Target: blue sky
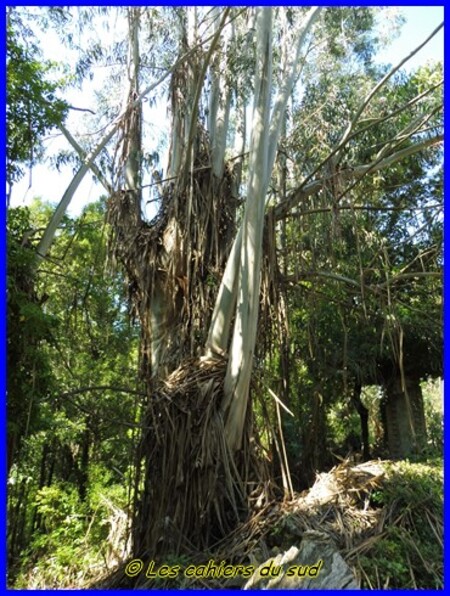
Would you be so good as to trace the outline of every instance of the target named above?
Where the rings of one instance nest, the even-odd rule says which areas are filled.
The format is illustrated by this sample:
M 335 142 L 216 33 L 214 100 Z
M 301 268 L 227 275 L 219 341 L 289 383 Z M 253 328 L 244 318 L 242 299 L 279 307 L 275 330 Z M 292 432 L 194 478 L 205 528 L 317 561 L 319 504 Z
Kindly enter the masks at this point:
M 444 6 L 412 6 L 410 7 L 400 7 L 407 20 L 403 26 L 399 37 L 393 41 L 389 48 L 377 55 L 377 60 L 386 63 L 395 64 L 405 57 L 435 29 L 444 19 Z M 43 165 L 34 167 L 32 174 L 32 184 L 29 189 L 30 178 L 28 174 L 13 189 L 11 197 L 11 205 L 15 206 L 27 204 L 37 195 L 53 203 L 58 203 L 71 180 L 73 175 L 70 168 L 63 168 L 60 174 Z M 85 204 L 91 201 L 97 200 L 103 191 L 102 187 L 94 183 L 91 176 L 87 175 L 77 191 L 69 208 L 69 213 L 73 215 L 79 213 Z M 430 60 L 443 60 L 443 32 L 442 30 L 403 68 L 410 70 Z M 76 105 L 76 101 L 72 102 Z
M 378 54 L 377 59 L 381 62 L 390 63 L 394 64 L 409 53 L 416 46 L 428 36 L 444 19 L 444 6 L 412 6 L 403 8 L 408 20 L 403 26 L 400 37 L 395 40 L 386 50 Z M 443 59 L 443 29 L 409 62 L 405 65 L 405 69 L 409 69 L 414 68 L 420 64 L 424 64 L 429 59 Z

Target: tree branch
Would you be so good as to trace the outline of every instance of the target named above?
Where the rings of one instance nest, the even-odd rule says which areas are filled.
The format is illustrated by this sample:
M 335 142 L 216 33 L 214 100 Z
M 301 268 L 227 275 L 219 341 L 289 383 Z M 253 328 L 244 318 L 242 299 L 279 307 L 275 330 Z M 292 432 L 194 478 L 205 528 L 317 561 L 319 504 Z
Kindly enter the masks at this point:
M 86 108 L 81 108 L 70 105 L 67 105 L 67 108 L 75 111 L 86 112 L 88 112 L 94 115 L 95 115 L 95 112 L 93 110 Z
M 374 96 L 389 79 L 408 61 L 426 45 L 438 32 L 443 26 L 442 22 L 427 38 L 427 39 L 414 49 L 408 56 L 403 59 L 382 78 L 379 82 L 369 93 L 365 98 L 347 128 L 339 145 L 343 145 L 347 140 L 357 122 L 358 122 L 359 118 Z
M 287 276 L 283 278 L 283 281 L 288 282 L 296 282 L 303 278 L 304 279 L 311 277 L 320 277 L 337 281 L 342 282 L 357 288 L 360 290 L 361 286 L 359 282 L 345 276 L 338 274 L 330 272 L 322 271 L 311 271 L 307 272 L 302 272 L 299 274 Z
M 72 146 L 78 154 L 83 162 L 86 158 L 86 153 L 72 136 L 70 132 L 66 128 L 62 123 L 58 126 L 67 140 Z M 89 167 L 99 180 L 108 193 L 112 193 L 112 186 L 107 182 L 102 173 L 96 165 L 93 162 Z
M 372 288 L 381 289 L 389 286 L 405 279 L 408 279 L 422 277 L 437 277 L 442 278 L 442 272 L 438 271 L 419 271 L 417 272 L 405 273 L 401 274 L 391 277 L 388 281 L 378 284 L 375 286 L 371 286 Z
M 194 139 L 197 124 L 198 106 L 201 92 L 207 68 L 210 62 L 212 55 L 218 44 L 222 31 L 227 23 L 225 22 L 232 7 L 227 7 L 223 12 L 222 17 L 203 63 L 198 79 L 193 100 L 192 113 L 187 145 L 185 150 L 184 163 L 179 181 L 183 185 L 190 169 L 191 150 Z
M 81 166 L 70 183 L 54 212 L 41 240 L 38 245 L 36 252 L 36 264 L 45 258 L 50 247 L 58 227 L 79 185 L 99 154 L 103 150 L 122 124 L 130 109 L 137 107 L 149 93 L 159 86 L 176 68 L 194 53 L 203 45 L 212 39 L 214 34 L 184 53 L 158 80 L 151 84 L 145 89 L 139 95 L 131 104 L 124 109 L 108 127 L 107 131 L 94 148 L 85 158 Z
M 81 388 L 60 394 L 58 397 L 66 400 L 83 412 L 92 416 L 93 412 L 89 409 L 71 398 L 71 396 L 92 391 L 102 391 L 106 390 L 129 393 L 146 397 L 147 394 L 139 391 L 126 388 L 123 388 L 106 385 L 94 386 Z M 142 424 L 134 423 L 107 416 L 108 415 L 99 415 L 96 411 L 95 415 L 101 419 L 131 428 L 136 428 L 140 429 L 145 428 Z
M 60 394 L 59 398 L 64 398 L 92 391 L 103 391 L 107 390 L 111 391 L 127 393 L 131 394 L 138 395 L 145 397 L 147 394 L 141 391 L 136 390 L 124 387 L 119 387 L 108 385 L 100 385 L 98 386 L 92 386 L 84 387 L 76 389 Z
M 367 165 L 360 165 L 353 168 L 344 169 L 339 171 L 340 176 L 346 181 L 358 176 L 356 183 L 360 181 L 364 176 L 370 172 L 372 173 L 387 167 L 403 159 L 430 147 L 438 144 L 443 141 L 443 135 L 436 135 L 436 136 L 414 144 L 391 155 L 377 162 L 377 161 Z M 299 203 L 317 192 L 322 188 L 325 178 L 320 178 L 306 185 L 302 184 L 296 189 L 290 192 L 286 200 L 273 207 L 275 219 L 280 220 L 287 216 L 291 209 L 299 205 Z

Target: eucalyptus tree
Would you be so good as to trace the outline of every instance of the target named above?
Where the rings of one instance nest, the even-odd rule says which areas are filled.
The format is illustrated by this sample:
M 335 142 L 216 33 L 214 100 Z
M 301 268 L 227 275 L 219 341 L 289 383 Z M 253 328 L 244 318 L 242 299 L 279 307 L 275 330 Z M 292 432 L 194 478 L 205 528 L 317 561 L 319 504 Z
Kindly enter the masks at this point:
M 249 142 L 249 172 L 242 221 L 228 260 L 208 335 L 207 352 L 196 364 L 206 375 L 202 390 L 195 384 L 189 391 L 192 395 L 188 418 L 199 416 L 203 408 L 204 391 L 214 401 L 217 387 L 208 381 L 209 369 L 219 366 L 224 369 L 223 396 L 211 411 L 211 429 L 203 428 L 205 448 L 217 453 L 220 466 L 202 465 L 203 478 L 196 484 L 197 470 L 189 468 L 194 452 L 187 450 L 181 435 L 179 441 L 188 495 L 184 504 L 169 503 L 174 491 L 179 491 L 177 467 L 181 464 L 174 457 L 162 475 L 166 490 L 159 489 L 150 462 L 156 460 L 154 451 L 147 458 L 147 471 L 153 478 L 153 485 L 141 508 L 143 519 L 162 519 L 169 508 L 171 522 L 183 536 L 189 527 L 201 540 L 205 540 L 205 525 L 226 529 L 225 515 L 227 499 L 237 515 L 236 486 L 244 494 L 228 462 L 250 437 L 246 425 L 252 357 L 255 345 L 257 328 L 265 198 L 273 165 L 283 112 L 298 72 L 298 57 L 306 35 L 319 14 L 319 9 L 312 9 L 299 29 L 296 55 L 292 58 L 284 56 L 284 74 L 272 114 L 270 108 L 272 86 L 272 9 L 260 9 L 255 16 L 256 54 L 252 132 Z M 165 375 L 177 366 L 186 367 L 182 358 L 201 356 L 201 344 L 194 345 L 193 339 L 205 322 L 200 316 L 212 305 L 211 294 L 208 302 L 204 296 L 205 270 L 224 267 L 226 245 L 216 237 L 220 228 L 226 232 L 234 225 L 233 213 L 221 224 L 220 220 L 224 215 L 219 202 L 233 201 L 225 176 L 223 130 L 229 106 L 214 107 L 219 75 L 212 71 L 212 112 L 209 116 L 209 139 L 198 120 L 199 100 L 204 79 L 214 48 L 218 45 L 230 12 L 225 10 L 215 28 L 209 49 L 200 57 L 193 54 L 181 76 L 177 72 L 171 90 L 171 102 L 174 114 L 169 171 L 172 177 L 176 171 L 176 182 L 163 199 L 167 214 L 160 225 L 153 225 L 140 242 L 136 242 L 136 228 L 140 223 L 139 211 L 140 197 L 129 188 L 126 199 L 121 192 L 111 208 L 110 222 L 129 238 L 116 237 L 117 254 L 125 263 L 136 287 L 137 299 L 143 325 L 144 347 L 150 346 L 150 378 L 158 377 L 163 364 Z M 185 54 L 194 43 L 198 13 L 194 10 L 180 17 L 180 45 Z M 163 250 L 152 254 L 152 259 L 139 263 L 138 251 L 142 256 L 144 244 L 150 251 L 155 244 L 157 234 Z M 205 510 L 186 514 L 186 504 L 195 500 L 204 503 Z M 153 526 L 143 540 L 156 541 L 161 530 Z M 188 422 L 174 411 L 173 423 L 183 430 Z M 207 173 L 194 177 L 191 171 L 205 162 Z M 226 500 L 219 493 L 219 481 L 225 475 Z M 208 140 L 211 145 L 212 171 L 208 172 Z M 229 359 L 223 359 L 230 335 Z M 190 304 L 184 301 L 179 289 L 187 294 Z M 164 462 L 164 452 L 155 455 Z M 127 217 L 126 232 L 123 226 L 123 217 Z M 163 444 L 161 451 L 167 450 L 167 444 Z M 146 287 L 151 279 L 150 292 Z
M 414 127 L 395 130 L 375 155 L 351 154 L 355 139 L 376 124 L 404 114 L 408 104 L 381 115 L 378 98 L 401 65 L 365 84 L 363 100 L 347 106 L 325 151 L 319 133 L 295 160 L 281 150 L 286 138 L 306 129 L 316 114 L 299 112 L 296 119 L 285 117 L 314 69 L 324 71 L 327 52 L 348 58 L 358 49 L 356 35 L 347 34 L 346 15 L 370 36 L 370 11 L 309 8 L 212 8 L 145 9 L 141 7 L 119 10 L 117 18 L 126 23 L 127 59 L 122 58 L 121 88 L 126 90 L 121 106 L 115 101 L 115 117 L 95 144 L 84 148 L 72 135 L 66 135 L 81 157 L 78 171 L 50 221 L 38 247 L 38 260 L 46 257 L 62 217 L 80 181 L 90 168 L 98 175 L 97 156 L 106 154 L 114 175 L 109 184 L 108 221 L 111 227 L 111 252 L 126 270 L 135 312 L 141 323 L 140 369 L 147 386 L 148 405 L 140 448 L 137 455 L 135 551 L 181 550 L 188 536 L 198 546 L 205 546 L 224 534 L 240 517 L 250 496 L 255 497 L 264 473 L 260 446 L 252 428 L 251 383 L 258 333 L 269 325 L 269 319 L 258 319 L 262 298 L 263 312 L 275 312 L 280 306 L 278 258 L 289 260 L 289 255 L 279 253 L 277 243 L 287 218 L 296 216 L 326 193 L 333 193 L 334 214 L 341 207 L 343 197 L 366 177 L 387 168 L 409 156 L 436 146 L 442 139 L 439 130 L 425 136 L 426 114 Z M 145 105 L 167 81 L 170 120 L 168 165 L 162 177 L 155 171 L 151 184 L 159 200 L 157 215 L 150 221 L 143 211 L 146 169 Z M 319 116 L 334 100 L 330 94 L 317 109 Z M 174 34 L 169 41 L 158 21 L 163 20 Z M 369 44 L 363 47 L 363 62 L 370 63 Z

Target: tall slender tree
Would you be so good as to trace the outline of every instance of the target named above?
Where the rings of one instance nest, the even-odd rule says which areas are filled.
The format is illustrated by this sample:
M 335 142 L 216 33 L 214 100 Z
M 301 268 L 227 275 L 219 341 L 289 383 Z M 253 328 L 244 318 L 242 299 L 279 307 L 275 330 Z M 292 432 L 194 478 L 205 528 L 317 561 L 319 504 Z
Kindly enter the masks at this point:
M 291 107 L 299 103 L 298 83 L 304 70 L 312 80 L 324 71 L 328 51 L 349 57 L 352 52 L 369 64 L 369 44 L 359 53 L 341 13 L 317 7 L 295 10 L 287 8 L 228 9 L 177 8 L 170 11 L 174 34 L 170 44 L 171 65 L 145 84 L 142 47 L 146 9 L 126 8 L 128 49 L 125 100 L 119 113 L 95 145 L 83 155 L 79 168 L 39 242 L 37 262 L 47 256 L 61 218 L 88 169 L 98 173 L 94 160 L 114 143 L 118 150 L 120 175 L 108 202 L 108 221 L 111 227 L 111 252 L 126 270 L 133 305 L 141 324 L 141 372 L 147 386 L 147 404 L 140 447 L 137 455 L 135 552 L 182 549 L 188 537 L 199 546 L 209 545 L 237 522 L 264 472 L 252 424 L 251 385 L 259 327 L 269 326 L 268 320 L 260 320 L 262 264 L 272 263 L 269 285 L 277 283 L 278 222 L 299 213 L 309 200 L 330 196 L 335 215 L 353 187 L 371 174 L 390 167 L 408 157 L 435 148 L 442 139 L 438 126 L 429 131 L 427 113 L 415 122 L 408 116 L 409 102 L 385 115 L 376 101 L 405 60 L 365 86 L 363 100 L 349 106 L 327 143 L 320 147 L 320 134 L 315 135 L 313 149 L 306 143 L 292 166 L 289 154 L 284 156 L 284 187 L 292 180 L 280 196 L 272 173 L 280 168 L 280 138 L 299 130 L 309 131 L 308 111 L 293 119 Z M 142 194 L 145 169 L 143 138 L 143 103 L 169 76 L 170 149 L 165 181 L 155 179 L 160 197 L 159 214 L 149 222 L 143 215 Z M 398 126 L 374 154 L 351 156 L 356 140 L 375 125 L 396 118 Z M 372 14 L 347 9 L 358 32 L 370 31 L 371 21 L 361 17 Z M 337 95 L 332 85 L 322 98 L 325 111 Z M 253 99 L 249 140 L 246 128 L 249 100 Z M 241 153 L 231 154 L 232 136 Z M 160 48 L 169 43 L 162 37 Z

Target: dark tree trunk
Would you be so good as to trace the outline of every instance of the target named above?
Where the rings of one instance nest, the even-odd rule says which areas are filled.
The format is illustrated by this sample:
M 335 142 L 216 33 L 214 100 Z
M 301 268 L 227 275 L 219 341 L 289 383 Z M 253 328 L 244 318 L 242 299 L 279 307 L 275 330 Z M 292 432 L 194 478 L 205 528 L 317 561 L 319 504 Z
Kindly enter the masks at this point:
M 303 451 L 299 474 L 301 486 L 311 486 L 315 479 L 316 473 L 325 469 L 328 463 L 328 452 L 326 446 L 327 429 L 326 418 L 326 411 L 324 401 L 319 393 L 315 392 L 310 414 L 310 422 L 309 427 L 303 438 Z
M 24 478 L 19 485 L 16 503 L 14 509 L 10 510 L 8 522 L 8 539 L 9 543 L 8 554 L 8 560 L 9 566 L 15 563 L 19 556 L 21 551 L 26 545 L 27 540 L 26 539 L 27 534 L 26 529 L 26 516 L 28 505 L 28 498 L 29 488 L 26 479 Z
M 47 458 L 50 452 L 50 446 L 48 442 L 45 442 L 43 446 L 42 452 L 38 490 L 41 490 L 45 484 L 45 479 L 47 464 Z M 38 513 L 38 507 L 39 506 L 35 505 L 33 512 L 31 527 L 31 531 L 33 532 L 40 527 L 41 516 Z
M 362 449 L 363 461 L 368 461 L 370 458 L 369 435 L 368 418 L 369 411 L 364 405 L 361 400 L 361 395 L 362 387 L 361 382 L 357 381 L 356 380 L 353 394 L 351 400 L 353 405 L 357 411 L 360 417 Z
M 78 489 L 80 500 L 84 502 L 86 498 L 87 492 L 88 478 L 89 456 L 91 440 L 91 435 L 89 427 L 89 418 L 86 421 L 86 428 L 83 434 L 81 456 L 78 473 Z

